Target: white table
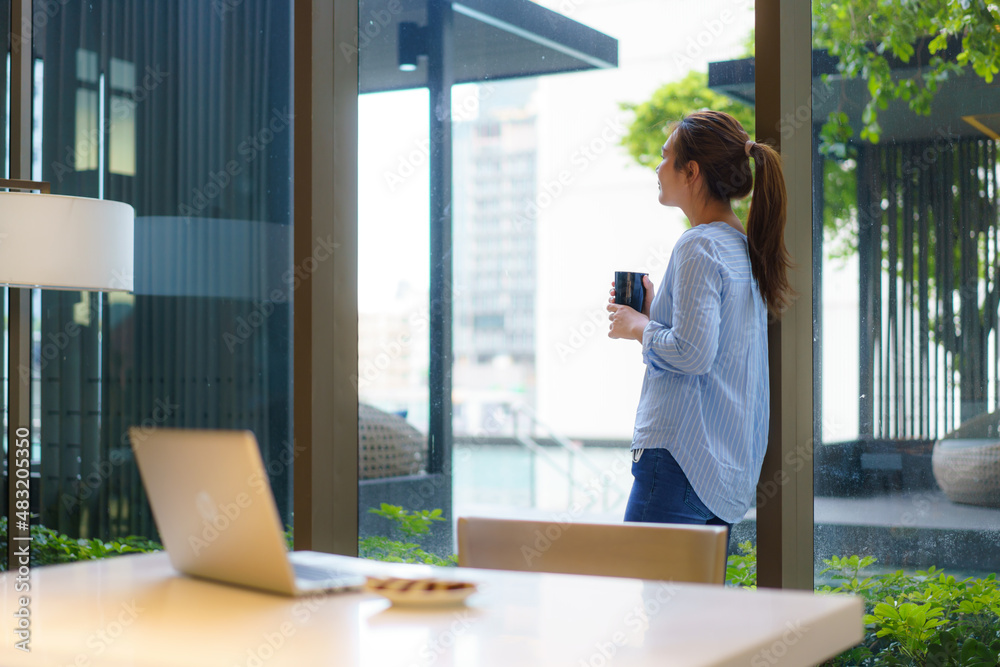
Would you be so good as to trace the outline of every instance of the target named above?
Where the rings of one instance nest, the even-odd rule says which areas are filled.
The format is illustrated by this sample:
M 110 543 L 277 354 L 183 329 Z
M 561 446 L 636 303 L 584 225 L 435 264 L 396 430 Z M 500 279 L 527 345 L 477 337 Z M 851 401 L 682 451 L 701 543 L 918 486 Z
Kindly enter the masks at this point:
M 368 573 L 461 578 L 479 583 L 479 591 L 463 606 L 435 609 L 396 608 L 376 595 L 360 592 L 294 599 L 182 577 L 173 571 L 165 554 L 148 554 L 33 569 L 31 575 L 31 653 L 16 650 L 13 631 L 19 595 L 11 572 L 0 577 L 3 602 L 0 664 L 88 667 L 92 665 L 196 665 L 256 667 L 325 665 L 385 667 L 436 666 L 484 667 L 646 665 L 725 666 L 813 665 L 861 641 L 863 635 L 861 599 L 772 590 L 745 591 L 718 587 L 598 577 L 521 573 L 387 564 L 320 554 L 313 555 Z

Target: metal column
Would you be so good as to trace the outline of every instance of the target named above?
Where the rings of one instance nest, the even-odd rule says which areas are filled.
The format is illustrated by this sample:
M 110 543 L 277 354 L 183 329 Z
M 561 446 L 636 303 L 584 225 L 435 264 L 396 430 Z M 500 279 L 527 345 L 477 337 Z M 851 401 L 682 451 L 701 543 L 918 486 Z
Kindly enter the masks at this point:
M 444 0 L 430 0 L 428 7 L 428 65 L 430 156 L 430 328 L 428 459 L 428 473 L 443 473 L 439 482 L 448 486 L 447 492 L 438 494 L 449 506 L 441 508 L 446 516 L 451 515 L 452 392 L 452 266 L 452 138 L 451 93 L 454 82 L 453 65 L 453 12 L 451 3 Z

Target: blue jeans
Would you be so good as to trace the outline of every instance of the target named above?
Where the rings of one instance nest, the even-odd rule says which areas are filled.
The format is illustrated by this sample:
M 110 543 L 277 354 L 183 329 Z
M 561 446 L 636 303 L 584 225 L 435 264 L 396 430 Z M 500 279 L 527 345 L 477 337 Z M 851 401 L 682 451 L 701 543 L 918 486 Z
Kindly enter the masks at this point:
M 634 481 L 626 507 L 624 521 L 641 522 L 716 525 L 726 526 L 728 539 L 732 526 L 712 513 L 699 498 L 679 465 L 667 449 L 659 448 L 633 451 L 632 473 Z M 637 451 L 641 451 L 636 462 L 635 457 Z

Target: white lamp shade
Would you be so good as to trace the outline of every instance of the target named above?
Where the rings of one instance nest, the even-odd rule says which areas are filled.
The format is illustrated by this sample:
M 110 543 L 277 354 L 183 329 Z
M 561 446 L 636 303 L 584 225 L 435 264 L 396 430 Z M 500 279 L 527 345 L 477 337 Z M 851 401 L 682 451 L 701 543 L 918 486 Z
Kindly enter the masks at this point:
M 0 192 L 0 283 L 11 286 L 100 291 L 133 291 L 134 211 L 130 204 L 89 198 L 30 193 Z

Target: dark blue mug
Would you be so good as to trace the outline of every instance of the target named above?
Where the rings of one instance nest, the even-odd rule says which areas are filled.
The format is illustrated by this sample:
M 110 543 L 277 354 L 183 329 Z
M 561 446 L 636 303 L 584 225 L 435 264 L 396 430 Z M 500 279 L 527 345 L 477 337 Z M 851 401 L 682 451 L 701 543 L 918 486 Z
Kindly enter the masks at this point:
M 615 303 L 629 306 L 641 313 L 645 297 L 645 291 L 643 283 L 643 276 L 648 274 L 639 272 L 615 271 Z

